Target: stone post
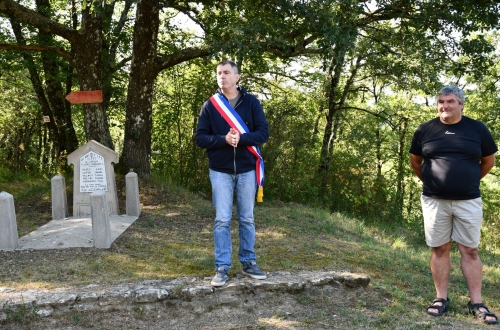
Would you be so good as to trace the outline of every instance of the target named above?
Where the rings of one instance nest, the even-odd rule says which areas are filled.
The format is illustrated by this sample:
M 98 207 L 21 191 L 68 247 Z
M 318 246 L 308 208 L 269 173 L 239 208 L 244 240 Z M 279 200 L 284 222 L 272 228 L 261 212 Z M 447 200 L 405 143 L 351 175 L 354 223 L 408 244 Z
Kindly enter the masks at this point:
M 103 191 L 97 191 L 90 194 L 91 210 L 93 241 L 94 247 L 99 248 L 110 248 L 112 242 L 111 239 L 111 231 L 106 198 L 106 193 Z
M 6 192 L 2 191 L 0 194 L 0 250 L 9 251 L 14 251 L 19 245 L 19 240 L 17 228 L 16 216 L 14 204 L 14 200 L 12 195 Z
M 139 216 L 141 212 L 140 207 L 139 195 L 138 176 L 135 172 L 129 172 L 126 176 L 126 215 L 131 216 Z
M 52 207 L 52 219 L 55 220 L 65 219 L 67 217 L 68 213 L 67 198 L 66 191 L 65 178 L 57 173 L 51 180 Z

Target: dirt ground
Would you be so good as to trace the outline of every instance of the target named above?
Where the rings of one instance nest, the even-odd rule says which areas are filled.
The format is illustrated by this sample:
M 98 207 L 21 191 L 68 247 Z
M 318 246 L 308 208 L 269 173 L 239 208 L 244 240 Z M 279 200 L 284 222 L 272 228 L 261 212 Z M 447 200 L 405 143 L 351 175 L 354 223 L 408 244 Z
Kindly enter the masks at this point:
M 53 330 L 66 329 L 207 329 L 337 329 L 362 328 L 375 328 L 379 326 L 376 315 L 380 313 L 380 301 L 384 299 L 381 294 L 372 288 L 344 289 L 342 300 L 336 295 L 329 294 L 327 287 L 313 292 L 294 294 L 275 292 L 258 297 L 252 296 L 242 299 L 239 303 L 223 304 L 211 304 L 182 301 L 153 305 L 134 306 L 128 310 L 114 310 L 103 312 L 73 312 L 63 316 L 56 317 L 38 318 L 32 321 L 26 319 L 24 325 L 20 322 L 7 324 L 5 329 L 49 329 Z M 362 314 L 362 319 L 356 319 Z
M 379 301 L 385 301 L 383 294 L 375 289 L 369 287 L 346 290 L 346 296 L 341 299 L 337 296 L 319 293 L 312 294 L 308 293 L 290 294 L 277 292 L 263 296 L 250 296 L 237 303 L 208 304 L 204 302 L 165 301 L 161 304 L 153 304 L 129 306 L 127 308 L 117 307 L 113 310 L 82 312 L 76 310 L 64 315 L 41 318 L 34 315 L 36 311 L 26 311 L 14 315 L 12 321 L 0 323 L 0 329 L 39 329 L 43 330 L 82 329 L 224 329 L 323 329 L 363 327 L 376 320 L 382 306 Z M 51 220 L 46 216 L 49 200 L 34 199 L 24 200 L 17 206 L 24 209 L 28 208 L 33 212 L 29 217 L 40 220 L 40 225 Z M 144 190 L 140 201 L 146 206 L 163 204 L 163 194 Z M 37 257 L 51 261 L 58 257 L 52 250 L 37 251 Z M 365 314 L 361 325 L 351 310 L 355 308 L 362 308 Z M 123 195 L 124 186 L 122 181 L 117 181 L 117 188 L 119 195 Z M 68 205 L 72 204 L 71 185 L 68 194 Z M 366 306 L 376 306 L 373 310 Z M 16 263 L 23 262 L 18 259 Z M 149 211 L 145 208 L 145 214 Z
M 438 318 L 427 315 L 424 310 L 406 310 L 398 315 L 398 308 L 385 296 L 381 290 L 371 286 L 364 288 L 350 288 L 344 287 L 339 290 L 325 285 L 319 289 L 295 294 L 280 292 L 272 292 L 262 295 L 249 294 L 236 303 L 210 303 L 199 301 L 165 301 L 161 303 L 130 306 L 126 309 L 116 309 L 104 311 L 82 312 L 75 311 L 59 316 L 52 316 L 44 318 L 33 318 L 25 317 L 6 324 L 1 324 L 0 329 L 19 330 L 37 329 L 44 330 L 81 330 L 88 329 L 113 330 L 117 329 L 186 330 L 282 329 L 290 330 L 299 329 L 452 329 L 456 330 L 475 329 L 493 329 L 499 326 L 485 326 L 478 321 L 464 316 L 461 312 L 449 312 L 445 316 Z
M 432 329 L 491 329 L 499 327 L 488 327 L 466 316 L 463 310 L 457 308 L 440 319 L 427 315 L 423 306 L 402 306 L 393 300 L 381 289 L 371 284 L 365 288 L 344 288 L 341 295 L 329 293 L 327 287 L 311 292 L 291 293 L 279 292 L 258 296 L 249 294 L 236 303 L 211 303 L 192 301 L 178 301 L 166 300 L 162 303 L 142 305 L 132 305 L 127 308 L 117 307 L 112 310 L 102 311 L 80 312 L 76 310 L 60 316 L 37 317 L 34 310 L 16 314 L 12 321 L 0 323 L 0 329 L 78 330 L 83 329 L 117 330 L 136 329 L 205 329 L 209 330 L 250 329 Z M 33 210 L 29 217 L 46 222 L 50 221 L 45 214 L 50 200 L 38 202 L 28 200 L 21 206 L 25 210 Z M 155 193 L 146 191 L 143 203 L 152 207 L 163 202 L 161 192 Z M 37 254 L 38 258 L 59 263 L 61 256 L 50 251 Z M 23 265 L 22 260 L 26 259 L 26 266 L 31 259 L 21 254 L 16 264 Z M 181 222 L 187 226 L 191 222 Z M 76 253 L 89 253 L 76 250 Z M 121 195 L 122 188 L 117 189 Z M 15 276 L 14 272 L 7 275 Z M 149 217 L 154 220 L 154 214 Z M 66 276 L 77 276 L 70 274 Z

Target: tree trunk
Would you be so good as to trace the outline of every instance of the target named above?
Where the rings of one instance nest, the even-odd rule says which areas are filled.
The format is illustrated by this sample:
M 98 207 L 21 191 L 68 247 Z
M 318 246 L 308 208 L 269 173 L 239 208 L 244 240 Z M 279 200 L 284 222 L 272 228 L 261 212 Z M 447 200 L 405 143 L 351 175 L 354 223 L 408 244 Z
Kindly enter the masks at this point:
M 62 151 L 66 150 L 68 154 L 72 152 L 78 148 L 78 142 L 71 118 L 71 113 L 68 117 L 67 111 L 71 112 L 71 108 L 66 106 L 65 93 L 62 85 L 62 81 L 57 77 L 60 75 L 60 67 L 55 54 L 45 52 L 41 52 L 41 55 L 45 79 L 46 92 L 52 111 L 54 123 L 57 129 L 62 145 L 60 148 L 56 148 L 56 155 L 60 156 Z M 48 0 L 37 0 L 37 11 L 46 17 L 50 19 L 50 4 Z M 53 46 L 53 34 L 39 30 L 39 40 L 42 45 Z
M 134 170 L 141 178 L 148 178 L 150 174 L 151 141 L 152 129 L 152 103 L 154 84 L 159 71 L 156 64 L 157 46 L 157 38 L 159 23 L 159 11 L 155 0 L 140 0 L 137 5 L 136 21 L 134 27 L 133 52 L 128 90 L 126 110 L 126 117 L 123 153 L 120 162 L 122 171 Z
M 327 177 L 330 170 L 334 147 L 334 143 L 337 137 L 337 131 L 340 125 L 339 112 L 344 105 L 350 92 L 350 89 L 354 82 L 354 79 L 361 64 L 361 57 L 358 57 L 348 79 L 342 89 L 342 93 L 338 95 L 337 91 L 341 90 L 339 86 L 343 68 L 348 51 L 354 45 L 347 40 L 345 44 L 339 48 L 332 62 L 328 75 L 330 78 L 328 96 L 328 112 L 326 118 L 326 123 L 320 155 L 319 164 L 319 178 L 321 182 L 320 191 L 320 196 L 328 196 L 327 188 L 328 182 Z
M 50 137 L 54 144 L 54 148 L 59 151 L 64 149 L 64 143 L 57 128 L 53 114 L 48 101 L 45 95 L 44 89 L 35 63 L 32 56 L 27 53 L 23 53 L 22 56 L 29 73 L 29 77 L 41 108 L 43 116 L 47 116 L 50 120 L 46 124 L 49 130 Z M 25 39 L 22 33 L 20 24 L 15 20 L 11 18 L 10 22 L 18 44 L 22 45 L 26 45 Z
M 398 152 L 397 171 L 396 194 L 396 200 L 394 204 L 396 205 L 399 215 L 402 216 L 403 209 L 404 195 L 405 194 L 404 189 L 404 178 L 407 156 L 407 152 L 405 149 L 405 143 L 407 131 L 408 122 L 408 118 L 405 117 L 401 119 L 401 124 L 399 125 L 399 129 Z
M 101 76 L 102 62 L 101 56 L 102 52 L 102 18 L 99 13 L 90 14 L 87 8 L 82 14 L 82 32 L 74 43 L 75 49 L 75 66 L 77 70 L 80 88 L 82 91 L 93 90 L 102 90 Z M 84 127 L 87 141 L 94 140 L 109 148 L 114 149 L 109 129 L 108 119 L 102 103 L 96 103 L 94 104 L 83 104 L 84 116 Z
M 335 138 L 334 120 L 338 123 L 339 119 L 337 113 L 344 105 L 349 94 L 358 70 L 362 62 L 362 58 L 358 57 L 353 67 L 349 77 L 344 86 L 340 95 L 337 95 L 337 91 L 340 89 L 339 85 L 345 60 L 347 54 L 348 48 L 354 46 L 349 44 L 345 47 L 341 48 L 337 54 L 329 71 L 328 75 L 330 78 L 328 96 L 328 112 L 326 118 L 326 123 L 320 156 L 319 172 L 324 174 L 328 173 L 331 165 L 331 158 L 334 150 L 333 145 Z
M 332 143 L 333 133 L 333 121 L 338 110 L 338 105 L 336 102 L 336 92 L 340 79 L 341 71 L 343 64 L 343 57 L 342 62 L 334 64 L 330 69 L 328 75 L 330 78 L 328 96 L 329 101 L 328 104 L 328 112 L 326 116 L 326 123 L 324 132 L 322 145 L 320 154 L 319 171 L 321 174 L 326 175 L 329 171 L 330 166 L 331 156 L 329 151 Z
M 376 162 L 376 179 L 377 181 L 381 181 L 383 180 L 382 171 L 383 160 L 382 159 L 382 142 L 380 134 L 380 128 L 377 124 L 377 127 L 375 133 L 376 134 L 375 139 Z

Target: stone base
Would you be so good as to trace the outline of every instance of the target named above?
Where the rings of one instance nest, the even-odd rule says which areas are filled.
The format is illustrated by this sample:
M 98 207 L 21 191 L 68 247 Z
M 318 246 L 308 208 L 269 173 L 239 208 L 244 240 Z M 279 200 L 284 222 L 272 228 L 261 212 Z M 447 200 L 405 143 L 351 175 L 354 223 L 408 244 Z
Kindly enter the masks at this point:
M 370 277 L 366 275 L 332 271 L 324 272 L 305 271 L 299 272 L 269 272 L 266 280 L 257 280 L 251 279 L 241 274 L 230 274 L 230 279 L 224 287 L 215 288 L 210 285 L 210 277 L 202 279 L 191 277 L 180 278 L 172 281 L 152 280 L 134 284 L 127 284 L 114 287 L 94 285 L 79 288 L 47 290 L 18 290 L 0 287 L 0 314 L 0 320 L 7 318 L 8 314 L 26 305 L 36 307 L 36 311 L 39 316 L 53 316 L 68 313 L 75 309 L 81 311 L 131 310 L 139 304 L 144 307 L 173 306 L 179 305 L 184 308 L 187 304 L 196 307 L 219 305 L 233 305 L 246 299 L 260 299 L 268 295 L 293 294 L 304 292 L 311 294 L 325 294 L 331 296 L 338 296 L 340 300 L 345 299 L 345 294 L 347 290 L 366 287 L 370 284 Z
M 38 229 L 19 239 L 19 245 L 15 250 L 46 249 L 61 249 L 79 247 L 93 247 L 92 219 L 89 217 L 87 218 L 69 218 L 62 220 L 53 220 Z M 109 215 L 111 234 L 111 243 L 119 237 L 138 217 L 134 216 L 118 215 Z

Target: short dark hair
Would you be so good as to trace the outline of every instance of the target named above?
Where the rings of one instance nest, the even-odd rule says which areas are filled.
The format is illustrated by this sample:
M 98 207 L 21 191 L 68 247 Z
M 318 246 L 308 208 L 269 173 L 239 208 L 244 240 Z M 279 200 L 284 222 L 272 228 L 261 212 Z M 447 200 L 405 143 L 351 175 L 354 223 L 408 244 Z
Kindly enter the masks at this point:
M 454 94 L 457 98 L 460 104 L 464 104 L 465 100 L 465 96 L 464 93 L 459 87 L 455 86 L 444 86 L 439 92 L 437 96 Z
M 236 75 L 237 74 L 239 73 L 238 65 L 234 62 L 229 60 L 225 60 L 221 62 L 216 66 L 223 66 L 229 64 L 230 64 L 233 69 Z

